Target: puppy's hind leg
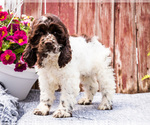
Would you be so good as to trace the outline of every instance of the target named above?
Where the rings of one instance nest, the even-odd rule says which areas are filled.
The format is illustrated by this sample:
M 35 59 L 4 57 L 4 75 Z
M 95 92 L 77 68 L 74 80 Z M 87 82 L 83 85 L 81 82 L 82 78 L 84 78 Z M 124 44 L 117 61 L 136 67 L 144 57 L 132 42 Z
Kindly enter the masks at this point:
M 84 92 L 85 96 L 78 101 L 78 104 L 83 105 L 87 105 L 91 104 L 92 100 L 93 100 L 93 96 L 94 96 L 98 89 L 98 84 L 95 78 L 93 78 L 90 76 L 85 76 L 87 77 L 83 77 L 83 81 L 82 82 L 83 87 L 85 94 Z
M 98 108 L 100 110 L 108 110 L 112 109 L 112 99 L 115 92 L 115 79 L 113 75 L 113 69 L 110 67 L 104 67 L 106 68 L 101 68 L 101 70 L 99 72 L 97 78 L 98 76 L 98 81 L 100 85 L 102 95 L 102 99 L 101 103 Z

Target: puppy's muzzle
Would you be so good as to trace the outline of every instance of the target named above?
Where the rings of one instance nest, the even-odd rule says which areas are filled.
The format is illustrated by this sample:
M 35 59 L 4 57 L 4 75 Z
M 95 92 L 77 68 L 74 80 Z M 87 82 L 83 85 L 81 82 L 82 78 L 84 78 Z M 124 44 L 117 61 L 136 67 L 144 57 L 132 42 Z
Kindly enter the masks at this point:
M 53 46 L 52 41 L 46 41 L 45 44 L 47 47 L 52 49 L 53 47 L 54 49 L 54 44 Z
M 45 39 L 45 44 L 49 44 L 52 43 L 50 44 L 54 43 L 53 44 L 57 42 L 57 41 L 54 35 L 50 34 L 48 34 Z
M 51 34 L 48 34 L 45 39 L 45 42 L 44 43 L 47 49 L 53 51 L 54 53 L 58 53 L 60 51 L 60 47 L 61 47 L 58 43 L 55 36 Z

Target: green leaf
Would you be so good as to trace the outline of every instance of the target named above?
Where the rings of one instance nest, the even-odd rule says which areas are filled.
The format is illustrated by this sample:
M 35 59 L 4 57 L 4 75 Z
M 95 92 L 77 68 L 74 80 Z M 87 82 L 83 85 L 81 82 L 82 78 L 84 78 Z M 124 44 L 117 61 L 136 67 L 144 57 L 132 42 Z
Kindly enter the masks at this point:
M 14 25 L 10 24 L 11 25 L 10 34 L 12 37 L 13 33 L 13 26 Z
M 145 75 L 142 79 L 142 81 L 146 79 L 150 78 L 150 75 Z
M 2 44 L 2 51 L 7 51 L 5 50 L 9 49 L 10 45 L 8 44 Z
M 16 54 L 23 53 L 24 49 L 25 48 L 17 48 L 19 49 L 15 49 L 14 51 Z

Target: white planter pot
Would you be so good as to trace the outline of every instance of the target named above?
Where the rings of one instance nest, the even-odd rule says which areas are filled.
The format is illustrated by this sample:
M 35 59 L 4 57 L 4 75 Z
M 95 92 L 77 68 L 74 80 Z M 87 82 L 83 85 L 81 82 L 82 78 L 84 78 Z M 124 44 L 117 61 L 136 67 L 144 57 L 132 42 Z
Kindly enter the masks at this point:
M 6 65 L 5 65 L 0 62 L 0 80 L 8 90 L 10 93 L 11 94 L 16 97 L 20 99 L 18 100 L 22 100 L 26 98 L 31 88 L 37 79 L 38 77 L 36 73 L 35 74 L 35 69 L 28 69 L 22 72 L 16 72 L 14 71 L 15 65 L 16 64 Z

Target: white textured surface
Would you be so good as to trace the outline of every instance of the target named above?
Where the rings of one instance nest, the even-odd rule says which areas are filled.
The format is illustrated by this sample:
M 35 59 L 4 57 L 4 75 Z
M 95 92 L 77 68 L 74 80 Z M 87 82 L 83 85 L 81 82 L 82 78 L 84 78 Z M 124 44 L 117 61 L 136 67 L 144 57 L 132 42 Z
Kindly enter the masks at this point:
M 18 125 L 77 125 L 81 124 L 84 125 L 88 125 L 92 124 L 93 125 L 150 125 L 150 93 L 134 94 L 115 94 L 114 98 L 113 109 L 114 110 L 104 110 L 106 111 L 97 110 L 97 108 L 101 100 L 101 93 L 97 93 L 94 98 L 92 105 L 82 106 L 84 105 L 75 105 L 73 113 L 73 117 L 69 118 L 54 118 L 52 117 L 52 113 L 56 110 L 59 103 L 60 92 L 56 92 L 56 100 L 53 105 L 50 111 L 50 115 L 46 116 L 39 116 L 33 115 L 33 111 L 39 103 L 39 92 L 38 90 L 34 91 L 32 90 L 28 96 L 26 100 L 20 102 L 21 105 L 24 109 L 25 114 L 24 114 L 18 122 Z M 82 93 L 81 92 L 77 99 L 77 100 L 84 94 Z

